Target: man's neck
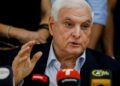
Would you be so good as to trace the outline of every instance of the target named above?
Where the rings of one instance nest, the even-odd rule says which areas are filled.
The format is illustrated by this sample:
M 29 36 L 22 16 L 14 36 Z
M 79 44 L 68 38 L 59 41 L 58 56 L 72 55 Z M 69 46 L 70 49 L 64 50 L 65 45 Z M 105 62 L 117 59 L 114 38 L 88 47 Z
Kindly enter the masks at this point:
M 62 70 L 63 69 L 66 68 L 74 68 L 75 66 L 76 60 L 78 59 L 71 59 L 73 58 L 67 60 L 66 58 L 65 60 L 63 59 L 60 61 L 61 65 Z
M 75 55 L 71 54 L 73 55 L 69 54 L 68 54 L 64 52 L 60 51 L 56 49 L 56 51 L 54 48 L 54 51 L 56 58 L 60 63 L 61 64 L 61 68 L 74 68 L 77 58 L 81 55 Z
M 63 57 L 61 53 L 60 56 L 56 56 L 56 58 L 60 62 L 61 66 L 62 69 L 64 69 L 64 68 L 74 68 L 76 66 L 76 62 L 78 59 L 81 58 L 81 55 L 83 58 L 84 56 L 82 56 L 84 54 L 84 52 L 78 55 L 74 55 L 74 56 L 69 54 L 65 56 L 65 53 Z M 61 56 L 61 57 L 60 57 Z

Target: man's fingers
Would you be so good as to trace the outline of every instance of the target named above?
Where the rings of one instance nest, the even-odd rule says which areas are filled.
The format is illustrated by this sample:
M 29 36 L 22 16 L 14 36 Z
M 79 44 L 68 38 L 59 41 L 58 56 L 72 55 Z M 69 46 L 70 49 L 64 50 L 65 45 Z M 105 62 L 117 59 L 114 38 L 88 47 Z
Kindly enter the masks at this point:
M 42 39 L 38 40 L 37 39 L 36 44 L 42 44 L 47 43 L 47 41 Z
M 29 58 L 26 56 L 22 57 L 24 58 L 19 59 L 18 65 L 19 64 L 24 62 Z
M 40 58 L 42 56 L 42 52 L 37 52 L 33 57 L 31 60 L 31 62 L 33 65 L 34 66 Z
M 33 45 L 35 44 L 35 41 L 31 41 L 23 45 L 19 53 L 18 54 L 19 57 L 21 57 L 25 55 L 28 55 L 29 58 Z
M 17 57 L 17 58 L 21 58 L 22 57 L 27 56 L 27 55 L 29 52 L 30 47 L 26 47 L 26 48 L 21 49 L 18 54 Z
M 34 40 L 30 41 L 23 45 L 21 49 L 23 49 L 29 46 L 30 47 L 32 47 L 36 42 L 37 41 Z
M 15 58 L 14 61 L 15 64 L 16 62 L 16 66 L 17 65 L 27 60 L 29 58 L 26 56 L 23 57 L 18 59 L 19 58 Z

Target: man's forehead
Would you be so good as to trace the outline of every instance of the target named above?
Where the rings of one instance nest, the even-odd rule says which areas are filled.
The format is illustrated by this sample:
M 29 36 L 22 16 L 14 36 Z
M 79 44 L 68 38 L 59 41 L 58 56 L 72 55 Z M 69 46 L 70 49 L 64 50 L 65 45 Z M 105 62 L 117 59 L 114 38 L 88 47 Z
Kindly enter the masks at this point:
M 91 16 L 90 11 L 86 10 L 87 9 L 74 8 L 63 8 L 65 9 L 61 9 L 59 14 L 59 18 L 63 18 L 67 20 L 76 19 L 82 19 L 80 18 L 85 19 L 91 19 Z

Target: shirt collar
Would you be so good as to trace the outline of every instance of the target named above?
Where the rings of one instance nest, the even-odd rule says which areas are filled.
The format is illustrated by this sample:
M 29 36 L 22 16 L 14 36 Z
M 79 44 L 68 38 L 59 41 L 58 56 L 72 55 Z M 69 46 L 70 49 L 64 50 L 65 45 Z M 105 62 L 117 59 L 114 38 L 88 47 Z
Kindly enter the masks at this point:
M 50 50 L 48 57 L 47 67 L 53 65 L 55 61 L 58 61 L 56 58 L 53 48 L 53 43 L 51 43 Z M 83 55 L 80 55 L 76 62 L 75 68 L 76 70 L 79 66 L 83 66 L 84 63 L 86 59 L 86 50 L 81 54 Z
M 80 72 L 80 70 L 84 64 L 86 60 L 86 50 L 81 54 L 83 55 L 80 55 L 76 61 L 75 67 L 74 68 L 78 71 Z
M 53 48 L 53 43 L 51 43 L 50 50 L 48 57 L 47 67 L 53 65 L 54 62 L 57 61 Z

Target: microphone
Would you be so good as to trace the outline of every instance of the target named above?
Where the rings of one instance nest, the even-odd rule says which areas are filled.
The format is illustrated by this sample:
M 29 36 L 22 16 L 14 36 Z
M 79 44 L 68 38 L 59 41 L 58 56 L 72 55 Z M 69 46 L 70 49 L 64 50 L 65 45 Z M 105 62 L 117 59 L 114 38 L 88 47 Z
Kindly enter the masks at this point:
M 62 69 L 59 71 L 58 72 L 56 77 L 58 86 L 80 86 L 80 74 L 74 69 Z
M 91 75 L 91 86 L 112 86 L 111 80 L 112 78 L 112 74 L 110 70 L 97 69 L 93 69 L 95 70 L 92 70 Z
M 0 86 L 15 86 L 15 82 L 13 78 L 13 74 L 12 69 L 10 66 L 3 66 L 1 67 L 0 68 Z
M 33 85 L 31 86 L 49 86 L 49 77 L 45 75 L 41 74 L 33 74 L 32 77 L 32 83 Z

